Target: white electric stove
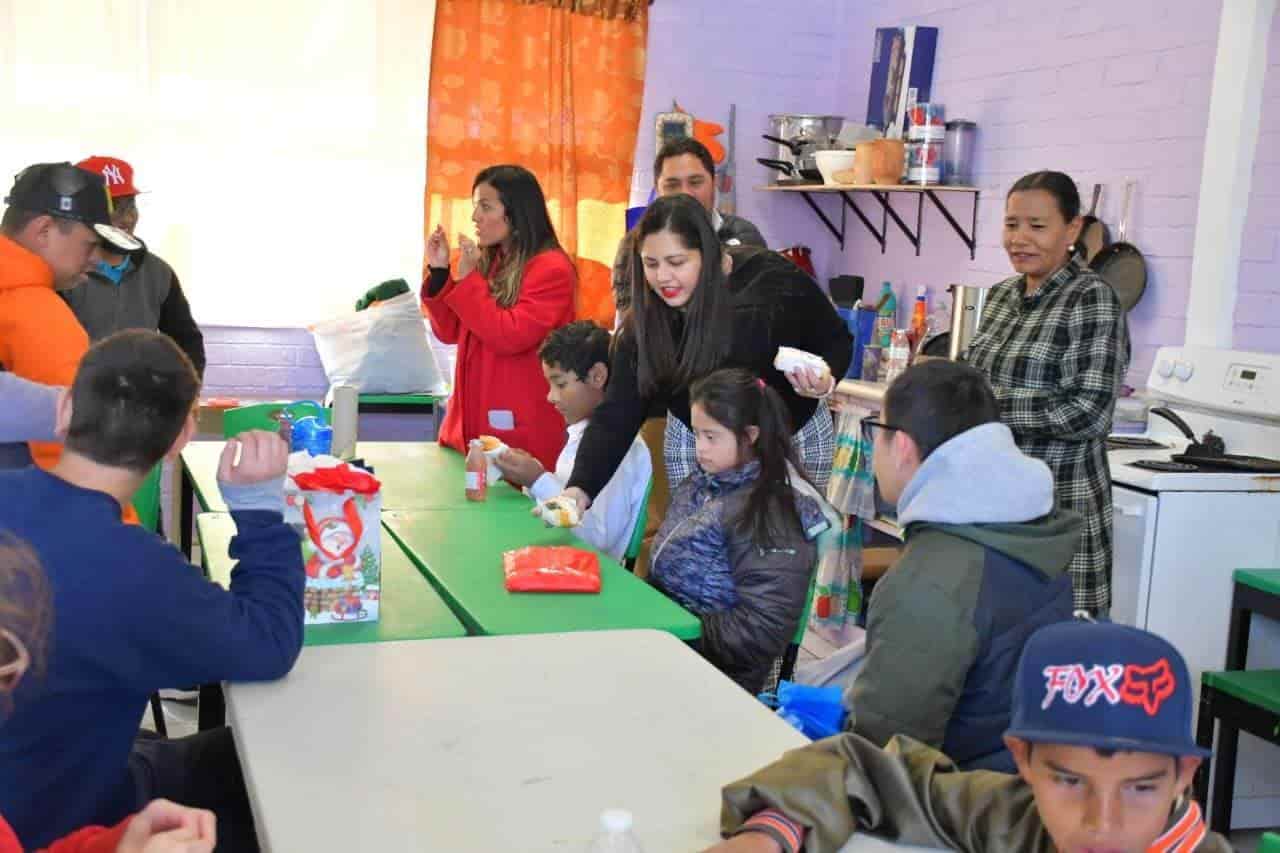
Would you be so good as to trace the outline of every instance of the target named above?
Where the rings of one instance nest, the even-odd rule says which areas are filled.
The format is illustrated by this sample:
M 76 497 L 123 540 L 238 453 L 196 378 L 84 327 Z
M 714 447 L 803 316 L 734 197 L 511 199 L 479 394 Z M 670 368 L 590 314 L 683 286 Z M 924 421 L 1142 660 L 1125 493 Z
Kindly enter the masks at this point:
M 1143 437 L 1166 446 L 1109 451 L 1114 507 L 1113 620 L 1157 632 L 1175 644 L 1187 660 L 1198 689 L 1200 673 L 1224 667 L 1234 568 L 1280 568 L 1280 473 L 1195 470 L 1163 471 L 1134 466 L 1142 459 L 1167 464 L 1172 455 L 1183 453 L 1190 441 L 1175 424 L 1152 413 Z M 1153 406 L 1164 406 L 1180 417 L 1201 442 L 1210 430 L 1225 443 L 1226 454 L 1280 459 L 1280 356 L 1203 348 L 1161 348 L 1148 381 L 1147 395 Z M 1280 813 L 1280 748 L 1242 734 L 1232 822 L 1238 827 L 1270 827 Z M 1250 638 L 1248 667 L 1280 669 L 1280 624 L 1254 619 Z

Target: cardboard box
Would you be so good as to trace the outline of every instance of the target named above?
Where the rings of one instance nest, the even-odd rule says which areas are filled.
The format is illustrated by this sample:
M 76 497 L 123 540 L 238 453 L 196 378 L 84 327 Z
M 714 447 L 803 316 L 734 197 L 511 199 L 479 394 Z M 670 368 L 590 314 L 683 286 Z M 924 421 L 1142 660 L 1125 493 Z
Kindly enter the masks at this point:
M 903 138 L 909 109 L 916 103 L 930 101 L 932 77 L 938 34 L 938 28 L 909 26 L 898 28 L 877 28 L 875 35 L 875 43 L 872 58 L 871 80 L 866 123 L 883 129 L 887 138 Z

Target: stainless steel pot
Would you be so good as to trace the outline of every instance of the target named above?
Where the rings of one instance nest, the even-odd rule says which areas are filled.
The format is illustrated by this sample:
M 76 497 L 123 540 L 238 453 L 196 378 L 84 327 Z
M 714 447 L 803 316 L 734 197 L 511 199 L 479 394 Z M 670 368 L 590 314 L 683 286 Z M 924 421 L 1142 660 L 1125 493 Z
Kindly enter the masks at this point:
M 844 118 L 839 116 L 802 114 L 775 114 L 769 116 L 770 132 L 764 137 L 777 146 L 766 155 L 772 159 L 790 162 L 797 171 L 808 170 L 817 171 L 813 155 L 814 151 L 835 147 L 835 141 L 844 123 Z
M 948 288 L 952 295 L 952 310 L 948 357 L 954 361 L 966 355 L 970 343 L 979 328 L 988 290 L 984 288 L 955 284 Z

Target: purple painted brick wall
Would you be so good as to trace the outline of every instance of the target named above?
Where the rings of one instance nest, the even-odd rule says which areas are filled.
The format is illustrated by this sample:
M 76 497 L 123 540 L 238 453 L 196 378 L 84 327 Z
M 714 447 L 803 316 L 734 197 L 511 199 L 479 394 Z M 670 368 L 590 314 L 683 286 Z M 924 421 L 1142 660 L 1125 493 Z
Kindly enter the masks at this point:
M 1263 103 L 1251 194 L 1246 220 L 1239 275 L 1239 290 L 1235 319 L 1234 348 L 1280 354 L 1280 11 L 1274 16 L 1269 45 L 1269 63 L 1264 84 Z
M 948 283 L 993 283 L 1010 273 L 999 239 L 1003 194 L 1013 179 L 1036 168 L 1060 168 L 1072 174 L 1085 192 L 1097 181 L 1108 186 L 1101 213 L 1115 226 L 1125 177 L 1140 181 L 1129 235 L 1149 256 L 1151 282 L 1146 297 L 1129 318 L 1136 348 L 1129 381 L 1143 384 L 1157 346 L 1182 343 L 1205 127 L 1221 0 L 1191 3 L 1028 0 L 876 0 L 855 5 L 839 0 L 818 0 L 781 4 L 767 0 L 740 0 L 729 15 L 719 0 L 681 0 L 654 4 L 651 13 L 646 89 L 633 184 L 633 202 L 643 201 L 652 185 L 653 117 L 677 99 L 699 118 L 726 123 L 729 102 L 737 103 L 738 212 L 755 222 L 776 249 L 800 241 L 812 247 L 820 278 L 844 272 L 862 274 L 871 288 L 888 279 L 898 286 L 905 312 L 916 285 L 929 284 L 935 296 Z M 925 209 L 923 251 L 918 259 L 901 234 L 891 233 L 885 255 L 852 217 L 843 253 L 799 197 L 753 191 L 771 177 L 755 160 L 769 145 L 759 138 L 771 112 L 831 112 L 864 119 L 874 27 L 905 24 L 940 26 L 934 98 L 946 104 L 949 117 L 969 117 L 981 125 L 977 167 L 983 196 L 979 211 L 979 249 L 974 261 L 936 211 Z M 1276 71 L 1280 39 L 1275 37 L 1243 259 L 1236 346 L 1274 349 L 1280 322 L 1280 246 L 1280 72 Z M 321 394 L 327 384 L 306 330 L 209 327 L 208 393 L 306 395 Z M 905 196 L 894 203 L 914 223 L 914 207 Z M 969 214 L 967 202 L 952 203 L 963 221 Z
M 1144 385 L 1157 346 L 1183 343 L 1201 164 L 1221 2 L 1167 3 L 1151 0 L 1120 4 L 1099 0 L 1069 4 L 1048 0 L 980 0 L 961 5 L 947 0 L 884 0 L 859 6 L 859 14 L 845 21 L 842 41 L 848 46 L 840 68 L 837 98 L 851 118 L 864 119 L 874 27 L 911 24 L 940 27 L 932 99 L 945 104 L 948 118 L 970 118 L 980 125 L 976 167 L 982 194 L 978 218 L 979 244 L 975 261 L 936 210 L 925 208 L 923 248 L 918 259 L 903 235 L 891 232 L 885 255 L 857 221 L 850 222 L 854 236 L 828 271 L 862 274 L 873 288 L 885 279 L 894 282 L 904 309 L 919 284 L 929 285 L 934 299 L 948 283 L 989 284 L 1008 276 L 1011 268 L 999 243 L 1004 196 L 1009 185 L 1023 173 L 1047 167 L 1066 171 L 1076 179 L 1086 203 L 1093 183 L 1105 184 L 1102 214 L 1115 231 L 1126 177 L 1138 181 L 1128 237 L 1148 254 L 1150 285 L 1144 298 L 1129 317 L 1135 352 L 1128 380 Z M 894 206 L 915 224 L 914 199 L 898 197 Z M 972 208 L 957 198 L 951 207 L 966 224 Z M 829 245 L 829 238 L 815 231 L 813 238 Z
M 753 190 L 768 182 L 773 172 L 755 162 L 756 157 L 771 156 L 776 147 L 759 136 L 769 130 L 769 113 L 823 113 L 836 112 L 837 58 L 848 42 L 842 26 L 847 0 L 809 0 L 781 3 L 771 0 L 664 0 L 651 7 L 644 102 L 637 141 L 632 204 L 644 204 L 653 186 L 654 116 L 671 108 L 673 100 L 700 119 L 727 125 L 730 102 L 736 104 L 737 212 L 755 223 L 774 248 L 803 242 L 820 250 L 812 212 L 799 209 L 800 200 Z
M 204 328 L 207 361 L 204 389 L 205 396 L 237 396 L 319 398 L 327 391 L 328 383 L 309 332 L 301 328 L 255 328 L 211 326 Z

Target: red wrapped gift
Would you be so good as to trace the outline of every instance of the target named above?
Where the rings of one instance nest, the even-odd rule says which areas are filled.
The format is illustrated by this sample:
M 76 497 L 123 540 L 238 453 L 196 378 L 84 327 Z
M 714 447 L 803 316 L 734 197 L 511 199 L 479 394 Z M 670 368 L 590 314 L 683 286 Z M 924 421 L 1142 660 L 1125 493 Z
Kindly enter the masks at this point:
M 513 592 L 574 592 L 597 593 L 601 590 L 600 566 L 596 554 L 581 549 L 564 546 L 530 546 L 502 553 L 506 590 Z

